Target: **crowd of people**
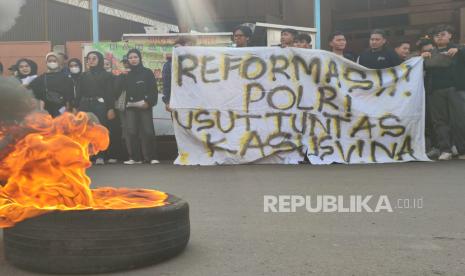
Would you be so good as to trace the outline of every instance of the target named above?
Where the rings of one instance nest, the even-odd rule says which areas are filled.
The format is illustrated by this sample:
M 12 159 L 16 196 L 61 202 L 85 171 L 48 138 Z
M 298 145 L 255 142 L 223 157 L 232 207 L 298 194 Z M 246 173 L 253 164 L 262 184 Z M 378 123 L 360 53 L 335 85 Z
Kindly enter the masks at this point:
M 106 59 L 99 51 L 88 52 L 84 66 L 78 58 L 69 59 L 65 54 L 52 52 L 46 55 L 47 72 L 38 76 L 38 65 L 33 61 L 26 58 L 18 60 L 16 64 L 7 69 L 15 76 L 22 85 L 32 90 L 39 103 L 38 107 L 55 117 L 65 112 L 84 112 L 93 113 L 100 123 L 108 128 L 110 135 L 110 146 L 108 150 L 93 157 L 95 164 L 124 162 L 129 165 L 145 163 L 157 164 L 155 134 L 152 108 L 157 104 L 158 92 L 155 76 L 151 70 L 143 66 L 143 58 L 139 50 L 131 49 L 122 61 L 126 69 L 119 75 L 112 75 L 112 62 Z M 346 36 L 341 32 L 333 32 L 328 39 L 328 45 L 333 53 L 371 69 L 383 69 L 396 66 L 413 56 L 422 56 L 425 60 L 425 80 L 427 111 L 426 115 L 427 152 L 430 159 L 449 160 L 455 156 L 465 160 L 465 48 L 452 42 L 453 30 L 448 26 L 440 25 L 416 43 L 417 51 L 413 54 L 410 42 L 402 41 L 390 44 L 385 31 L 377 29 L 371 32 L 369 40 L 369 48 L 358 55 L 348 52 Z M 312 48 L 312 36 L 292 29 L 283 29 L 281 33 L 281 43 L 276 46 L 283 47 Z M 171 91 L 171 56 L 168 56 L 162 71 L 163 91 L 163 101 L 168 112 L 172 111 L 169 104 Z M 235 47 L 250 47 L 253 33 L 249 27 L 242 25 L 234 28 L 232 39 Z M 180 36 L 173 47 L 180 47 L 193 44 L 191 40 Z M 0 70 L 3 71 L 3 66 L 0 62 Z
M 380 29 L 372 30 L 369 39 L 369 48 L 358 55 L 347 51 L 347 39 L 343 32 L 333 32 L 328 39 L 328 45 L 333 53 L 371 69 L 384 69 L 397 66 L 413 56 L 420 56 L 425 59 L 425 63 L 426 121 L 427 154 L 429 158 L 444 161 L 454 158 L 465 159 L 465 47 L 453 43 L 453 29 L 446 25 L 440 25 L 430 30 L 416 42 L 417 51 L 412 51 L 412 44 L 408 41 L 399 41 L 390 45 L 386 32 Z M 298 32 L 292 29 L 284 29 L 281 33 L 281 42 L 278 46 L 284 48 L 289 47 L 312 48 L 312 38 L 307 34 Z M 249 47 L 252 31 L 247 26 L 241 26 L 234 29 L 233 38 L 237 47 Z
M 13 66 L 9 68 L 10 74 L 17 78 L 20 84 L 32 91 L 38 102 L 38 109 L 48 112 L 53 117 L 59 116 L 65 112 L 84 112 L 91 113 L 93 118 L 109 130 L 110 138 L 110 145 L 107 151 L 98 153 L 92 160 L 95 164 L 115 163 L 122 162 L 129 165 L 145 163 L 158 164 L 156 156 L 152 107 L 157 104 L 158 94 L 155 76 L 150 69 L 144 67 L 142 56 L 139 50 L 131 49 L 123 61 L 127 68 L 123 73 L 117 76 L 112 74 L 112 62 L 105 59 L 102 53 L 95 51 L 89 52 L 86 57 L 86 71 L 80 60 L 76 58 L 69 59 L 66 55 L 54 52 L 48 53 L 45 57 L 47 72 L 37 75 L 37 64 L 29 59 L 21 59 Z

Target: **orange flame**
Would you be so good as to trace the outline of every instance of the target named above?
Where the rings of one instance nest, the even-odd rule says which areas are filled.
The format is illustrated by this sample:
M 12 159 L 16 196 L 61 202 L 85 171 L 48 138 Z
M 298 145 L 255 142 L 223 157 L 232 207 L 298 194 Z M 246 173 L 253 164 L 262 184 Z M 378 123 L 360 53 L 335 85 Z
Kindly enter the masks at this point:
M 166 205 L 167 194 L 158 191 L 139 189 L 124 189 L 108 188 L 90 189 L 91 180 L 86 174 L 86 169 L 92 165 L 88 157 L 107 148 L 109 144 L 108 131 L 101 125 L 91 122 L 85 112 L 74 115 L 67 113 L 54 119 L 48 115 L 37 113 L 26 118 L 24 122 L 25 127 L 30 129 L 30 133 L 15 144 L 14 150 L 1 160 L 0 169 L 0 178 L 7 179 L 6 185 L 0 188 L 0 228 L 11 227 L 17 222 L 55 210 L 123 209 L 156 207 Z

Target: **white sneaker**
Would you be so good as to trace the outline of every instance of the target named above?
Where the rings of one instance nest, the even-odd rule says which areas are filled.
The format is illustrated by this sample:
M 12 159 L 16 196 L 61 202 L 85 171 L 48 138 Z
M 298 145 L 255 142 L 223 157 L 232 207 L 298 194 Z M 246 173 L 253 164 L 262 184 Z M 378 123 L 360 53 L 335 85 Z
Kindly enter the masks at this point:
M 116 159 L 109 159 L 108 162 L 110 164 L 117 164 L 118 162 L 118 160 Z
M 452 159 L 452 153 L 444 152 L 439 156 L 438 160 L 443 161 L 453 160 Z
M 142 163 L 141 161 L 137 161 L 130 159 L 132 160 L 125 161 L 124 163 L 125 165 L 129 165 L 142 164 Z
M 151 164 L 160 164 L 160 162 L 161 161 L 157 160 L 153 159 L 155 160 L 151 160 L 150 163 Z
M 104 159 L 102 158 L 97 158 L 95 161 L 95 165 L 104 165 L 105 163 Z

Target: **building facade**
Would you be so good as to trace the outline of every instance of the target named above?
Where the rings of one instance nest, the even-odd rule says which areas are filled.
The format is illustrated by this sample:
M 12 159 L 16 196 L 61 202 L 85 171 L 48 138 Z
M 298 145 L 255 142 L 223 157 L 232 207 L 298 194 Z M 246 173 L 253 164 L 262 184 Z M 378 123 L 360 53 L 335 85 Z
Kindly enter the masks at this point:
M 137 0 L 133 1 L 119 0 L 99 0 L 101 5 L 155 20 L 169 24 L 184 25 L 190 30 L 213 32 L 214 31 L 229 31 L 237 25 L 246 22 L 260 22 L 291 25 L 306 27 L 313 27 L 313 2 L 306 0 L 202 0 L 175 0 L 169 1 Z M 53 45 L 62 45 L 69 41 L 88 41 L 92 39 L 91 14 L 89 0 L 26 0 L 26 4 L 22 8 L 16 24 L 12 29 L 0 36 L 0 41 L 51 41 Z M 144 33 L 144 27 L 151 24 L 147 22 L 130 20 L 101 13 L 100 28 L 101 40 L 119 40 L 123 33 Z
M 345 31 L 349 40 L 349 47 L 356 53 L 367 47 L 370 30 L 377 28 L 387 29 L 391 41 L 407 40 L 413 43 L 430 28 L 438 24 L 450 24 L 455 28 L 457 41 L 465 42 L 465 0 L 321 0 L 322 10 L 322 47 L 327 47 L 326 38 L 332 30 Z M 230 31 L 234 26 L 246 22 L 252 23 L 261 22 L 306 27 L 314 27 L 313 0 L 173 0 L 169 1 L 161 0 L 100 0 L 100 4 L 162 22 L 181 26 L 183 31 L 191 29 L 199 31 Z M 92 39 L 91 13 L 89 9 L 81 8 L 64 3 L 72 3 L 89 4 L 87 0 L 27 0 L 14 27 L 0 37 L 0 41 L 51 41 L 53 45 L 63 45 L 68 41 L 88 41 Z M 123 33 L 145 33 L 144 26 L 151 25 L 143 21 L 102 14 L 100 18 L 100 39 L 113 41 L 120 40 Z
M 431 28 L 440 24 L 448 24 L 455 28 L 455 37 L 457 42 L 465 42 L 465 1 L 461 0 L 332 0 L 331 7 L 331 29 L 344 31 L 347 35 L 350 42 L 350 47 L 357 52 L 367 47 L 370 30 L 377 28 L 381 28 L 386 30 L 389 36 L 389 40 L 393 42 L 404 40 L 414 43 L 418 38 L 428 33 Z
M 52 45 L 65 45 L 67 41 L 92 41 L 92 19 L 90 9 L 83 8 L 64 3 L 67 1 L 43 0 L 27 0 L 20 13 L 15 25 L 8 31 L 0 36 L 0 41 L 51 41 Z M 146 24 L 105 14 L 101 14 L 100 19 L 100 39 L 104 41 L 119 41 L 124 33 L 144 33 L 144 27 Z M 76 0 L 76 3 L 82 0 Z

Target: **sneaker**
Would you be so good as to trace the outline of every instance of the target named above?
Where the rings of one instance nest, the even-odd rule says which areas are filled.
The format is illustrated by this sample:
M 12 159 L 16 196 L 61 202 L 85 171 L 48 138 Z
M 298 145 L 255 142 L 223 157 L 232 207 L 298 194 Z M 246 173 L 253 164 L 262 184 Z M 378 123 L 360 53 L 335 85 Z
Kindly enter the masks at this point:
M 437 159 L 440 155 L 441 154 L 439 150 L 440 149 L 434 148 L 432 148 L 427 154 L 428 158 L 431 159 Z
M 439 156 L 438 160 L 442 161 L 446 161 L 451 160 L 453 156 L 452 157 L 452 153 L 444 152 Z
M 451 150 L 453 157 L 456 157 L 460 155 L 456 146 L 454 146 L 456 145 L 452 146 Z
M 110 164 L 117 164 L 118 162 L 118 160 L 116 159 L 109 159 L 108 162 Z
M 150 163 L 151 164 L 160 164 L 160 162 L 161 161 L 157 160 L 153 159 L 155 160 L 151 160 Z
M 465 160 L 465 153 L 464 155 L 460 155 L 459 154 L 458 159 L 463 160 Z
M 130 159 L 132 160 L 125 161 L 124 163 L 125 165 L 129 165 L 142 164 L 142 163 L 141 161 L 137 161 Z
M 104 159 L 102 158 L 97 158 L 95 161 L 95 165 L 104 165 L 105 163 Z

